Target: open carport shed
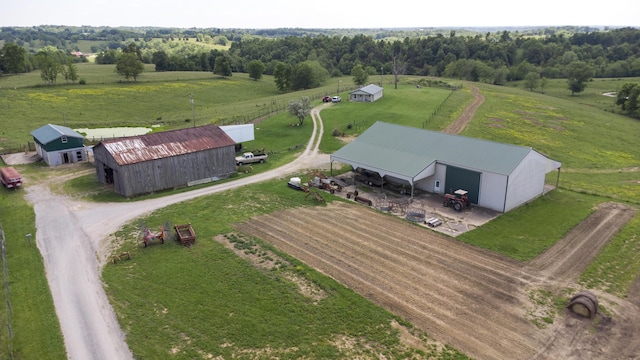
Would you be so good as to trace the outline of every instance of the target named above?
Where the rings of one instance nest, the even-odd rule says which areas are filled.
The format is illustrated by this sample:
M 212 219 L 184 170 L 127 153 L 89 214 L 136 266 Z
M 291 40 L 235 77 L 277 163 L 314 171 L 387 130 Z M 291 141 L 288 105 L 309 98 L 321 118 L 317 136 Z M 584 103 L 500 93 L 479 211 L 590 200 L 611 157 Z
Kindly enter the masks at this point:
M 460 188 L 467 190 L 471 201 L 479 206 L 502 212 L 506 212 L 543 194 L 546 174 L 551 171 L 560 169 L 561 163 L 548 158 L 531 148 L 448 134 L 382 122 L 377 122 L 355 139 L 330 156 L 332 165 L 334 161 L 350 165 L 355 169 L 359 168 L 378 173 L 385 181 L 410 185 L 412 197 L 415 189 L 441 194 Z

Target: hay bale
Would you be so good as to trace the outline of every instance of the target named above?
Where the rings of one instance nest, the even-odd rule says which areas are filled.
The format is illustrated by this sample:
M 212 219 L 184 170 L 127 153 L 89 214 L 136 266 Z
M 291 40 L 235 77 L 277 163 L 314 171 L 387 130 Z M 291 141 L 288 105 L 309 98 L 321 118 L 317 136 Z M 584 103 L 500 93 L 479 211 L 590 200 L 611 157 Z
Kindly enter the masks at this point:
M 596 316 L 598 309 L 598 303 L 597 299 L 593 293 L 586 291 L 582 291 L 574 296 L 569 300 L 567 307 L 574 313 L 580 316 L 587 318 L 593 318 Z

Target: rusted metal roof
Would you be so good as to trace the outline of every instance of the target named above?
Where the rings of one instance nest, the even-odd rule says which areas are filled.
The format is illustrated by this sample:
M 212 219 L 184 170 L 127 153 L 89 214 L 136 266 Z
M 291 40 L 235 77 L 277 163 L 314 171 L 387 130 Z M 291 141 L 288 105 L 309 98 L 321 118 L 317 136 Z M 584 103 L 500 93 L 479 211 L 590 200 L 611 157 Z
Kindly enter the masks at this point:
M 148 134 L 107 140 L 103 140 L 97 146 L 104 146 L 106 150 L 110 153 L 119 165 L 133 164 L 146 161 L 191 153 L 234 145 L 236 144 L 221 128 L 214 124 L 203 126 Z

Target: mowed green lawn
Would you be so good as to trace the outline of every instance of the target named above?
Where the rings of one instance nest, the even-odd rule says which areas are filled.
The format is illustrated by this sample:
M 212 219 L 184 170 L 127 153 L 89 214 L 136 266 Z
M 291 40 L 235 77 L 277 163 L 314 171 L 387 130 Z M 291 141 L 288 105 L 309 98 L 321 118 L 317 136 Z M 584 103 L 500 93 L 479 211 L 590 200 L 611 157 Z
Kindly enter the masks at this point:
M 109 295 L 127 336 L 127 341 L 138 358 L 187 358 L 215 356 L 246 358 L 264 357 L 295 358 L 377 358 L 378 353 L 397 358 L 409 358 L 423 352 L 437 358 L 463 358 L 456 351 L 446 348 L 440 353 L 431 347 L 418 351 L 407 349 L 400 345 L 398 332 L 388 325 L 394 317 L 350 291 L 292 259 L 286 268 L 267 273 L 253 267 L 213 240 L 215 236 L 232 231 L 231 223 L 283 208 L 317 205 L 277 181 L 273 181 L 163 209 L 144 219 L 137 219 L 116 235 L 126 243 L 118 251 L 132 251 L 133 259 L 106 267 L 103 274 Z M 637 147 L 629 149 L 628 142 L 637 131 L 638 121 L 593 108 L 587 108 L 570 98 L 561 99 L 512 88 L 472 84 L 480 87 L 487 100 L 463 135 L 529 146 L 563 163 L 559 190 L 465 235 L 462 240 L 523 260 L 534 258 L 590 213 L 598 203 L 618 199 L 638 204 L 637 191 L 639 157 Z M 333 128 L 347 137 L 356 135 L 378 120 L 437 130 L 455 118 L 472 99 L 468 87 L 453 93 L 439 88 L 416 88 L 404 78 L 397 90 L 385 84 L 385 99 L 372 108 L 346 102 L 331 105 L 321 113 L 325 123 L 324 151 L 331 152 L 340 147 L 343 141 L 331 134 Z M 640 248 L 639 221 L 637 216 L 607 247 L 581 279 L 583 286 L 599 288 L 623 297 L 638 270 L 640 262 L 635 255 Z M 281 113 L 256 125 L 257 140 L 247 146 L 277 151 L 263 169 L 274 167 L 293 158 L 297 147 L 310 133 L 310 119 L 301 127 L 289 127 L 296 120 Z M 172 125 L 189 126 L 190 105 L 180 84 L 219 82 L 227 85 L 239 83 L 219 94 L 230 93 L 254 82 L 236 75 L 229 79 L 217 79 L 210 74 L 196 74 L 204 79 L 140 81 L 139 84 L 107 83 L 95 87 L 114 94 L 126 87 L 146 89 L 147 94 L 170 93 L 171 83 L 184 109 L 179 110 Z M 143 249 L 139 247 L 139 223 L 157 227 L 166 221 L 192 223 L 198 235 L 197 245 L 188 250 L 172 242 Z M 277 97 L 282 103 L 306 95 L 331 94 L 335 84 L 302 93 L 273 95 L 274 87 L 251 99 L 239 100 L 243 106 L 257 108 Z M 316 304 L 298 293 L 293 285 L 284 278 L 288 271 L 301 275 L 327 292 L 330 296 Z M 48 338 L 53 353 L 60 353 L 60 340 L 45 323 L 27 331 Z M 34 286 L 31 293 L 23 295 L 51 302 L 46 289 Z M 132 103 L 114 95 L 111 99 L 114 110 L 121 106 L 131 112 Z M 82 178 L 82 191 L 90 192 L 100 187 L 89 176 Z M 24 358 L 35 358 L 43 350 L 25 347 L 20 349 Z M 77 85 L 58 87 L 61 91 L 48 93 L 54 98 L 71 89 L 84 89 Z M 356 344 L 352 354 L 342 350 L 339 339 Z M 8 211 L 3 214 L 3 226 L 16 220 L 14 213 Z M 240 109 L 244 107 L 232 102 L 210 108 Z M 32 102 L 30 111 L 46 114 L 39 106 L 48 102 Z M 25 94 L 36 93 L 43 88 L 24 88 Z M 37 166 L 24 169 L 37 177 Z M 42 265 L 30 269 L 37 277 Z M 551 218 L 554 231 L 545 231 Z M 607 130 L 599 131 L 601 122 L 607 123 Z M 7 131 L 12 131 L 12 122 L 5 122 Z M 67 186 L 65 191 L 75 191 L 78 186 Z M 163 76 L 183 76 L 179 74 L 159 74 Z M 578 180 L 588 188 L 578 188 Z M 555 184 L 555 173 L 548 179 Z M 55 316 L 50 305 L 49 318 Z M 0 121 L 8 120 L 0 112 Z M 26 230 L 14 229 L 15 235 Z M 111 124 L 95 123 L 95 127 Z M 139 115 L 151 118 L 157 115 Z

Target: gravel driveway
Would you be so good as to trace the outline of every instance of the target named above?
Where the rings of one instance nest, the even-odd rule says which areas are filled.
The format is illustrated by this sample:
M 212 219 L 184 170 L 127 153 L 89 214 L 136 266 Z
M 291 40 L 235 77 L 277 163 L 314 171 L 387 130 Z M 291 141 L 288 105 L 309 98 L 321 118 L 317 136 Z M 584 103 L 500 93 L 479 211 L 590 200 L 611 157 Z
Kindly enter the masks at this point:
M 27 198 L 33 205 L 36 216 L 36 243 L 43 257 L 47 276 L 69 359 L 134 359 L 105 293 L 101 279 L 101 270 L 107 260 L 109 246 L 107 237 L 132 220 L 158 209 L 187 200 L 274 178 L 283 177 L 301 169 L 316 168 L 329 162 L 329 154 L 318 154 L 318 147 L 323 131 L 323 125 L 319 115 L 321 109 L 332 104 L 324 104 L 313 109 L 311 113 L 314 127 L 310 141 L 301 156 L 294 161 L 279 168 L 235 181 L 170 196 L 131 203 L 91 203 L 73 200 L 49 191 L 48 182 L 26 186 Z

